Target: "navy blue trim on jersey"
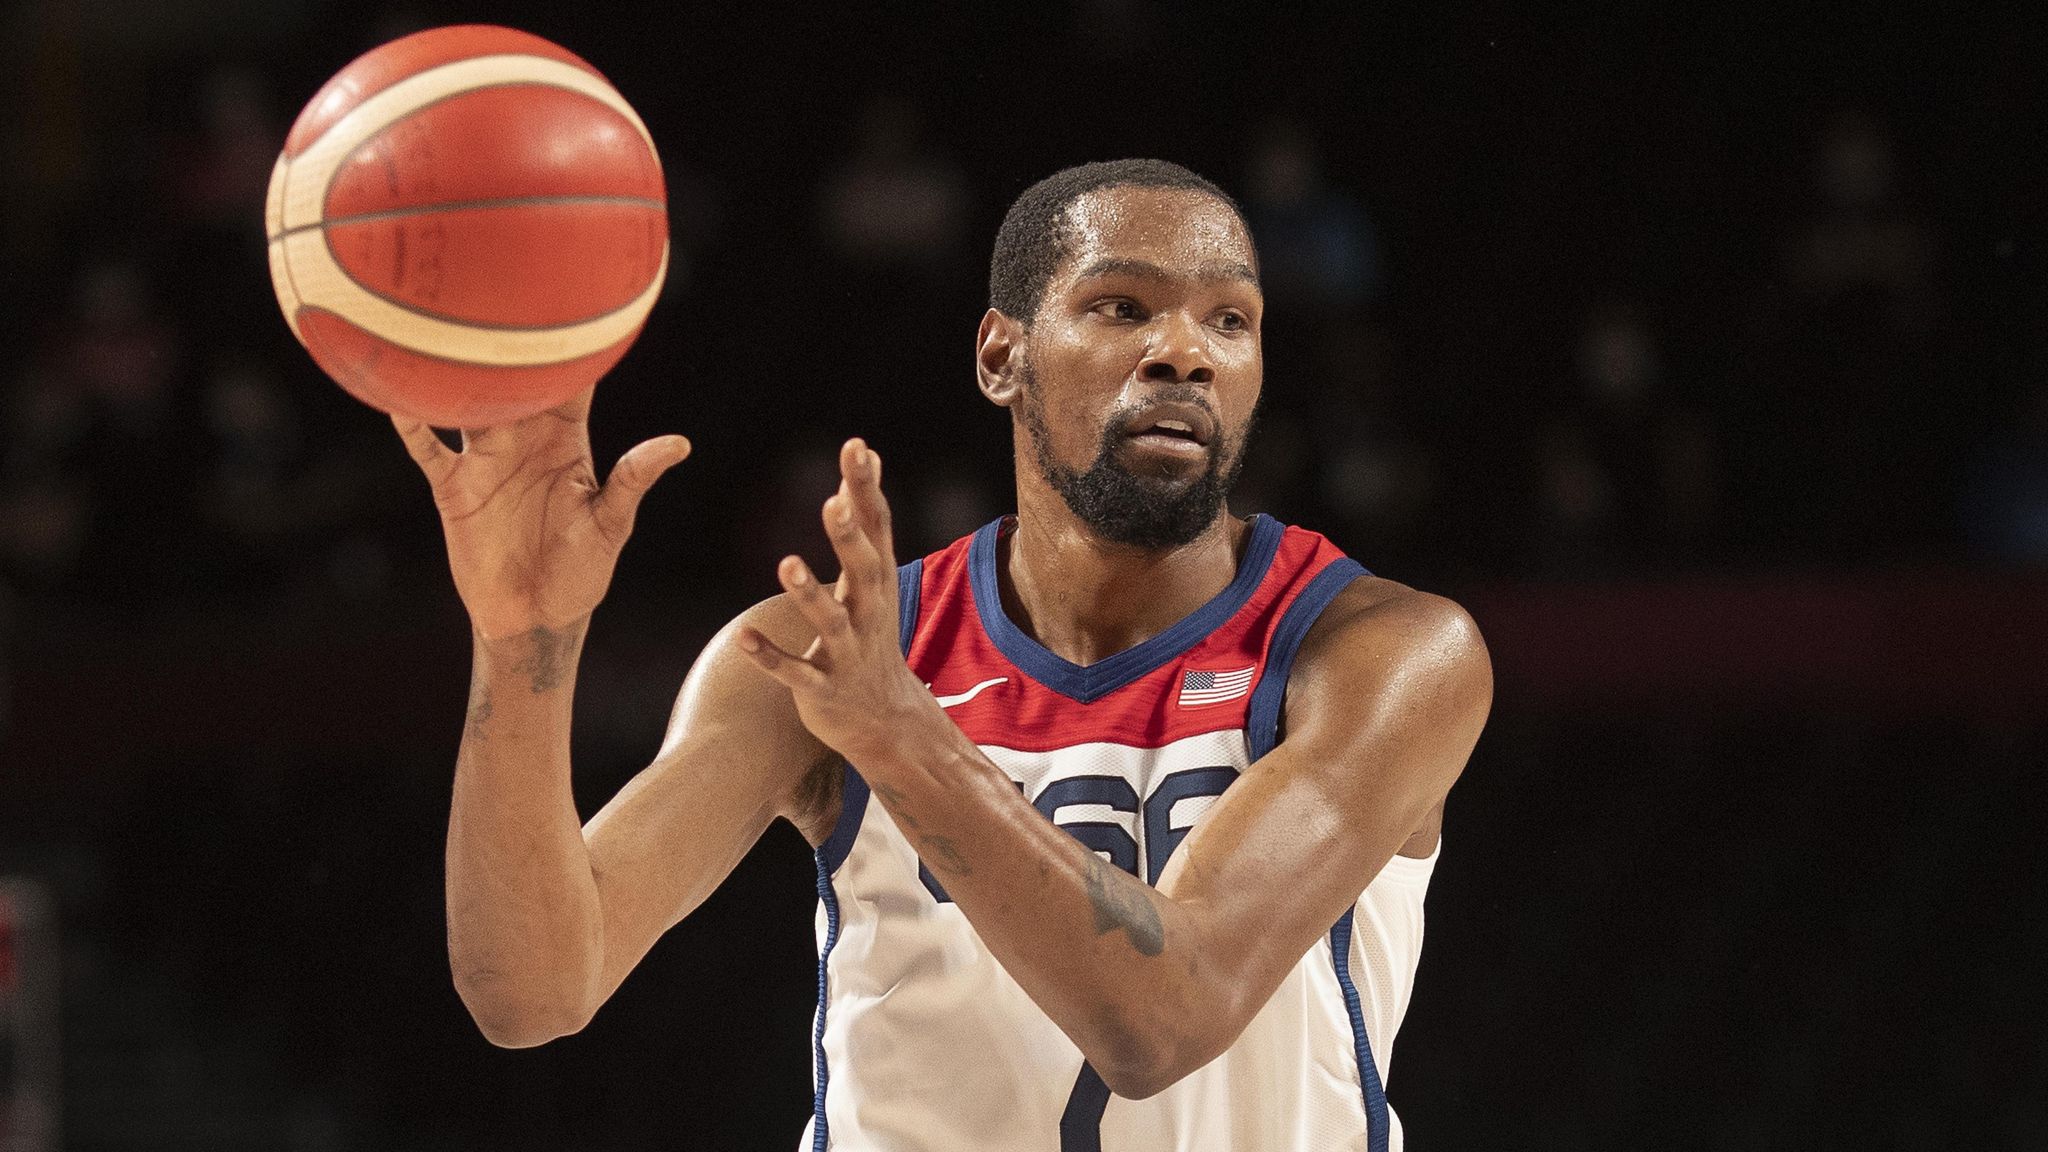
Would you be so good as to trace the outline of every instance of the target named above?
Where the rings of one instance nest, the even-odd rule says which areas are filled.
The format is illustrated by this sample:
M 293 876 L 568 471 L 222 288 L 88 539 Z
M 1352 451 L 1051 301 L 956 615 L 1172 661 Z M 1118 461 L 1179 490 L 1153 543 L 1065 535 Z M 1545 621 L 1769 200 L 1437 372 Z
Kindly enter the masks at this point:
M 920 607 L 923 558 L 918 558 L 900 566 L 898 572 L 899 622 L 899 646 L 903 654 L 907 657 L 915 631 Z
M 827 927 L 826 940 L 820 952 L 818 968 L 818 1007 L 814 1029 L 814 1074 L 816 1086 L 814 1102 L 813 1152 L 826 1152 L 829 1142 L 829 1129 L 826 1111 L 826 1095 L 829 1073 L 823 1042 L 826 1028 L 827 988 L 827 969 L 830 955 L 837 939 L 839 928 L 839 909 L 830 874 L 825 870 L 822 851 L 819 856 L 818 894 L 826 913 Z
M 1249 750 L 1254 763 L 1277 747 L 1288 677 L 1303 639 L 1334 598 L 1367 570 L 1349 558 L 1338 558 L 1317 574 L 1293 601 L 1274 630 L 1261 677 L 1248 707 L 1247 728 Z M 1389 1138 L 1389 1122 L 1384 1090 L 1370 1047 L 1359 993 L 1351 977 L 1348 960 L 1354 929 L 1355 910 L 1347 911 L 1328 933 L 1334 966 L 1351 1025 L 1367 1126 L 1368 1152 L 1386 1152 Z
M 812 1152 L 826 1152 L 830 1141 L 825 1097 L 830 1074 L 823 1045 L 828 1004 L 827 974 L 829 959 L 839 933 L 839 908 L 831 878 L 850 853 L 869 804 L 870 790 L 864 779 L 850 763 L 844 766 L 841 812 L 829 837 L 816 851 L 818 895 L 827 917 L 826 941 L 820 951 L 818 971 L 818 1004 L 814 1029 L 814 1072 L 815 1086 Z M 917 621 L 921 598 L 922 558 L 898 567 L 899 646 L 907 658 Z
M 1248 705 L 1247 726 L 1250 756 L 1254 762 L 1268 753 L 1278 744 L 1281 712 L 1291 668 L 1302 640 L 1330 602 L 1355 579 L 1368 573 L 1361 565 L 1347 557 L 1332 561 L 1297 595 L 1273 633 L 1261 677 Z
M 818 850 L 819 864 L 827 877 L 837 870 L 851 850 L 860 828 L 869 796 L 869 788 L 857 772 L 849 764 L 845 770 L 842 792 L 842 810 L 827 840 Z M 921 597 L 922 558 L 900 566 L 898 574 L 899 621 L 899 645 L 906 657 L 915 632 Z
M 1185 653 L 1234 616 L 1258 589 L 1268 571 L 1286 529 L 1279 521 L 1261 514 L 1253 516 L 1250 540 L 1235 579 L 1211 600 L 1149 640 L 1089 665 L 1077 665 L 1053 653 L 1016 625 L 1008 616 L 1000 600 L 997 567 L 997 545 L 1003 519 L 989 523 L 976 533 L 970 549 L 970 579 L 976 608 L 989 639 L 1017 668 L 1045 687 L 1082 703 L 1089 703 L 1139 679 Z
M 1363 1018 L 1361 999 L 1350 973 L 1348 960 L 1354 925 L 1354 911 L 1347 911 L 1332 929 L 1329 937 L 1335 969 L 1352 1027 L 1367 1123 L 1368 1152 L 1387 1152 L 1389 1139 L 1389 1123 L 1386 1097 L 1369 1044 Z
M 1084 1059 L 1060 1121 L 1060 1152 L 1102 1152 L 1101 1135 L 1101 1121 L 1112 1093 L 1097 1071 Z

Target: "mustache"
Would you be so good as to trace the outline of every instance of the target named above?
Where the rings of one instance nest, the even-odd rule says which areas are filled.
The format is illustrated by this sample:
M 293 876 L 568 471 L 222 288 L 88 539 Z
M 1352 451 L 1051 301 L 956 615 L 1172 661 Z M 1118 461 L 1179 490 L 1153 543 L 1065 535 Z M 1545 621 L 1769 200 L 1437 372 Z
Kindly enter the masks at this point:
M 1122 429 L 1140 412 L 1155 405 L 1169 403 L 1183 403 L 1201 409 L 1210 421 L 1210 425 L 1215 432 L 1208 447 L 1214 450 L 1226 440 L 1226 427 L 1206 390 L 1186 383 L 1164 387 L 1139 400 L 1117 407 L 1110 415 L 1104 430 L 1103 443 L 1107 445 L 1117 442 L 1120 438 Z

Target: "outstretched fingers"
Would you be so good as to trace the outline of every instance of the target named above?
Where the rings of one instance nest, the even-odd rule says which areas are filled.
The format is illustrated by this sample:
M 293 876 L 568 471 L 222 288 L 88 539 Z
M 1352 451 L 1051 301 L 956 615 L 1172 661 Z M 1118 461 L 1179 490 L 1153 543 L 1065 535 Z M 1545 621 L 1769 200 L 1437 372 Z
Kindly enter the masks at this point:
M 841 448 L 842 488 L 853 498 L 857 517 L 875 549 L 885 562 L 894 563 L 893 531 L 891 511 L 881 489 L 882 458 L 863 439 L 854 438 Z
M 811 656 L 828 660 L 834 647 L 845 644 L 852 634 L 853 626 L 848 607 L 822 586 L 808 565 L 799 557 L 792 555 L 784 558 L 778 567 L 778 579 L 792 602 L 817 634 L 821 646 L 812 648 Z
M 736 643 L 766 672 L 791 690 L 816 691 L 825 685 L 825 674 L 812 662 L 782 649 L 757 629 L 742 625 L 736 635 Z
M 881 499 L 878 483 L 879 458 L 858 439 L 848 441 L 841 451 L 842 482 L 837 492 L 825 502 L 822 511 L 823 524 L 842 569 L 838 597 L 862 624 L 883 626 L 893 637 L 896 602 L 896 577 L 886 504 Z
M 646 441 L 627 451 L 614 466 L 603 487 L 594 499 L 592 513 L 601 532 L 610 540 L 621 542 L 630 534 L 640 503 L 650 488 L 665 472 L 689 456 L 692 445 L 681 435 L 668 435 Z

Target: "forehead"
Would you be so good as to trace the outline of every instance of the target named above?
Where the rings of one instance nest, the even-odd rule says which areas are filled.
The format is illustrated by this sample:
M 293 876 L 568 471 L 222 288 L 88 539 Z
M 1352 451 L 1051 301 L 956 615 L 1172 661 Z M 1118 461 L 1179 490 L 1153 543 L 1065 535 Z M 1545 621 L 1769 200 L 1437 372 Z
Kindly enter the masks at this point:
M 1234 266 L 1256 270 L 1252 241 L 1237 213 L 1219 199 L 1198 190 L 1123 186 L 1094 190 L 1074 200 L 1065 217 L 1067 254 L 1059 278 L 1074 276 L 1081 269 L 1110 260 L 1135 260 L 1193 274 Z

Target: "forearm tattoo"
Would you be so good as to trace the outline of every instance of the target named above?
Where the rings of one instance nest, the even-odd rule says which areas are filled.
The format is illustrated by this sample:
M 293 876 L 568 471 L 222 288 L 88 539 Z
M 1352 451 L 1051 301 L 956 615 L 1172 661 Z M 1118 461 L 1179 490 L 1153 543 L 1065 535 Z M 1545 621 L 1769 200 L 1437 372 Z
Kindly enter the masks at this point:
M 1121 929 L 1140 954 L 1148 957 L 1160 955 L 1164 947 L 1163 924 L 1141 882 L 1117 869 L 1098 856 L 1091 853 L 1085 875 L 1085 883 L 1094 914 L 1095 929 L 1098 935 Z
M 933 868 L 955 876 L 972 875 L 972 866 L 949 837 L 935 834 L 917 836 L 920 857 Z M 886 804 L 897 821 L 908 832 L 916 832 L 920 827 L 920 822 L 904 805 L 899 791 L 885 784 L 873 783 L 870 788 Z

